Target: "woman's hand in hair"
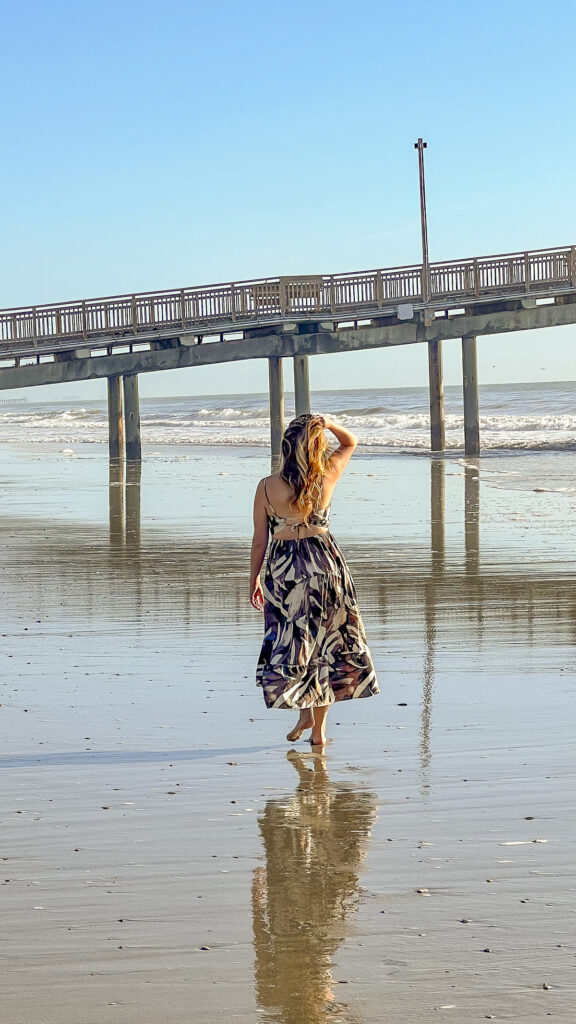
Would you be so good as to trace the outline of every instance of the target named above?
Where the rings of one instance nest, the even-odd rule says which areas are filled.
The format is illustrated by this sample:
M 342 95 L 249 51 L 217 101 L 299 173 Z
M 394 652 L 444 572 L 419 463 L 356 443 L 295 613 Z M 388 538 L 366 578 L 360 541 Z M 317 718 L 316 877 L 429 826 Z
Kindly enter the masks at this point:
M 358 442 L 356 436 L 346 427 L 342 424 L 338 422 L 331 416 L 327 416 L 322 418 L 324 419 L 325 428 L 330 430 L 336 437 L 343 447 L 350 446 L 355 447 Z

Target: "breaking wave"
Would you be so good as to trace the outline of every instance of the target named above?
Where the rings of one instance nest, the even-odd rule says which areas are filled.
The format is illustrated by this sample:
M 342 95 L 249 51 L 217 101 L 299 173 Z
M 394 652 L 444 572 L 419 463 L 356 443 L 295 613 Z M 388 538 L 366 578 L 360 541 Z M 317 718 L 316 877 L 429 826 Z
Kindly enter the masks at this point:
M 143 442 L 157 445 L 196 444 L 242 446 L 267 446 L 269 442 L 269 413 L 265 395 L 238 395 L 143 400 L 141 409 Z M 548 385 L 545 393 L 536 385 L 510 385 L 483 399 L 480 426 L 483 450 L 576 451 L 576 418 L 573 385 Z M 334 416 L 356 433 L 362 445 L 417 453 L 429 450 L 429 423 L 425 398 L 421 389 L 372 390 L 323 393 L 323 407 L 332 409 Z M 108 430 L 106 404 L 94 401 L 81 403 L 33 403 L 0 409 L 0 442 L 75 444 L 79 443 L 106 443 Z M 448 450 L 460 449 L 463 443 L 463 417 L 455 399 L 447 399 L 446 443 Z M 287 407 L 287 418 L 293 415 Z

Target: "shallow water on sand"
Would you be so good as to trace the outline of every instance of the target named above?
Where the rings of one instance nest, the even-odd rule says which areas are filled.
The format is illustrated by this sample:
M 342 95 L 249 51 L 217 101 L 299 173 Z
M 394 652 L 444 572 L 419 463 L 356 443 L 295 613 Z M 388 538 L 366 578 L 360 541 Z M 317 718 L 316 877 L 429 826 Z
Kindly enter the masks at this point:
M 80 449 L 75 457 L 29 448 L 7 452 L 0 467 L 2 494 L 1 780 L 4 1012 L 11 1024 L 43 1019 L 48 1024 L 149 1024 L 266 1020 L 274 1024 L 386 1024 L 503 1019 L 538 1024 L 548 1015 L 568 1023 L 574 1002 L 573 772 L 576 618 L 575 512 L 566 496 L 496 488 L 484 463 L 361 455 L 342 480 L 334 505 L 334 531 L 352 567 L 382 691 L 378 698 L 339 705 L 329 715 L 332 742 L 321 757 L 301 743 L 290 753 L 283 738 L 294 716 L 266 711 L 253 677 L 263 626 L 247 597 L 251 494 L 267 463 L 255 450 L 176 449 L 145 459 L 141 479 L 109 480 L 104 455 Z

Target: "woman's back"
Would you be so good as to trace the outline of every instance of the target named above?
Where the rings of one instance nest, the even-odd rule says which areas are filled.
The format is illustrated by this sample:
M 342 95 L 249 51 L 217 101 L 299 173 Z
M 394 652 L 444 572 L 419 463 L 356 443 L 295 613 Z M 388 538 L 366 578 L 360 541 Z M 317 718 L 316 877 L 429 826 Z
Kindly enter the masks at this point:
M 314 536 L 328 532 L 327 517 L 331 498 L 337 479 L 328 474 L 318 481 L 317 493 L 313 511 L 307 518 L 310 525 L 306 526 L 304 521 L 305 517 L 292 505 L 295 495 L 294 488 L 278 474 L 273 474 L 265 479 L 264 483 L 267 512 L 270 521 L 274 539 L 290 539 Z
M 327 416 L 303 414 L 290 422 L 283 435 L 281 470 L 260 481 L 256 490 L 253 513 L 254 531 L 251 553 L 251 600 L 254 608 L 263 609 L 263 601 L 260 574 L 271 535 L 275 541 L 295 541 L 324 536 L 327 544 L 331 536 L 328 529 L 329 506 L 334 488 L 357 445 L 356 437 L 346 428 Z M 339 445 L 331 451 L 324 431 L 331 431 Z

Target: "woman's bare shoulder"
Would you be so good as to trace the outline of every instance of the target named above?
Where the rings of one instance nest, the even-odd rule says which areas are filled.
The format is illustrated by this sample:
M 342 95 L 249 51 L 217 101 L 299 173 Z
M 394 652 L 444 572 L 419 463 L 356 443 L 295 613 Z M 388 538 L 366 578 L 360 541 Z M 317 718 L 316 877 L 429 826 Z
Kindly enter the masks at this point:
M 272 484 L 274 486 L 290 487 L 283 478 L 279 472 L 268 475 L 265 479 L 266 483 Z
M 269 500 L 274 506 L 290 506 L 294 493 L 293 487 L 278 473 L 272 473 L 266 479 L 266 488 Z
M 281 493 L 287 485 L 282 479 L 279 474 L 270 474 L 267 476 L 262 478 L 257 485 L 257 493 L 264 493 L 267 491 L 275 491 Z

